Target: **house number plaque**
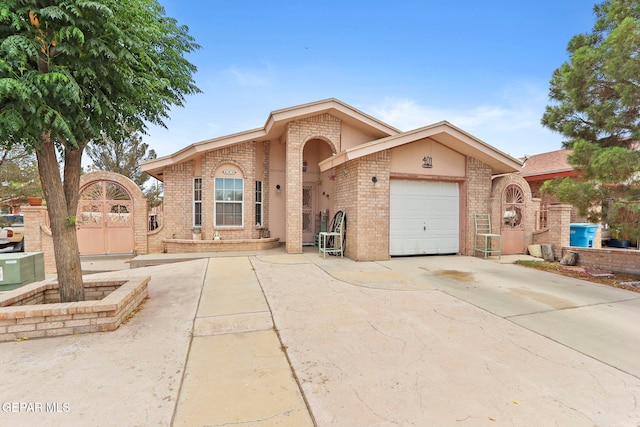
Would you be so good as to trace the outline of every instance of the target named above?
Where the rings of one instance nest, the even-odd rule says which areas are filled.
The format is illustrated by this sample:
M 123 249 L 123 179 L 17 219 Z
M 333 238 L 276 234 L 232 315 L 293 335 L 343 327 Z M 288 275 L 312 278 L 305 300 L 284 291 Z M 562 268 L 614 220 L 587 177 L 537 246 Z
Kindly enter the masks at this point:
M 234 170 L 224 170 L 221 172 L 225 175 L 235 175 L 236 173 L 236 171 Z
M 431 156 L 427 156 L 422 159 L 423 161 L 422 168 L 431 168 L 433 167 L 432 162 L 432 158 Z

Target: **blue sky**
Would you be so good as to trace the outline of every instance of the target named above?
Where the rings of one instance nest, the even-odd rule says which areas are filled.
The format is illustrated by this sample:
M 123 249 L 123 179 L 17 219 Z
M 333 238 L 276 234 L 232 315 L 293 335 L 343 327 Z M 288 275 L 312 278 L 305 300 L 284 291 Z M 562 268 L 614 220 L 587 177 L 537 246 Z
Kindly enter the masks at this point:
M 542 127 L 540 120 L 548 101 L 549 81 L 554 70 L 567 60 L 566 45 L 574 34 L 590 32 L 594 23 L 593 2 L 582 0 L 494 0 L 487 2 L 464 0 L 436 1 L 429 0 L 367 1 L 354 0 L 292 1 L 216 0 L 159 0 L 169 15 L 188 27 L 202 48 L 187 58 L 199 68 L 195 80 L 203 93 L 188 98 L 185 108 L 173 108 L 166 129 L 151 126 L 144 140 L 161 156 L 170 154 L 192 143 L 263 126 L 271 111 L 328 98 L 336 98 L 403 131 L 446 120 L 506 153 L 516 157 L 560 149 L 562 137 Z

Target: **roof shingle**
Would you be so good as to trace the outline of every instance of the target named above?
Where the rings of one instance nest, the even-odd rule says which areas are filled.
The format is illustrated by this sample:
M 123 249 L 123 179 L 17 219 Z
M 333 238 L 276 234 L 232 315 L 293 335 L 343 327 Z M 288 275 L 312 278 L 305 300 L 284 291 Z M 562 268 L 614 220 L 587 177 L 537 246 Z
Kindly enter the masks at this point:
M 545 175 L 572 171 L 573 167 L 567 162 L 567 156 L 572 153 L 572 150 L 560 150 L 534 155 L 525 159 L 523 167 L 521 169 L 521 175 L 524 177 L 532 177 L 540 175 Z

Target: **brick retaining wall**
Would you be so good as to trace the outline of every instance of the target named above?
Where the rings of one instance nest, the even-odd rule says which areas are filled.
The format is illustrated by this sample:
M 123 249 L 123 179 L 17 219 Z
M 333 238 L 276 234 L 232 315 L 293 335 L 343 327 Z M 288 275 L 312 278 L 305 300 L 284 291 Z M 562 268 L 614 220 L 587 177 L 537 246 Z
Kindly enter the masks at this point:
M 264 238 L 262 239 L 234 239 L 212 240 L 167 239 L 163 239 L 164 253 L 188 253 L 211 252 L 238 251 L 265 250 L 279 247 L 279 238 Z
M 636 250 L 608 248 L 597 249 L 593 248 L 571 247 L 563 247 L 563 253 L 568 250 L 579 252 L 578 265 L 622 273 L 640 274 L 640 251 Z

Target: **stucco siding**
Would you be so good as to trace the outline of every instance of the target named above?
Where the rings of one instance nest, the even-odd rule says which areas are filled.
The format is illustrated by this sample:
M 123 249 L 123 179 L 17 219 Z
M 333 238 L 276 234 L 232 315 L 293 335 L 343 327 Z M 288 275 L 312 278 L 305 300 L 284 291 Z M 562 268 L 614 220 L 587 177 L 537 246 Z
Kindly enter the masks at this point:
M 412 174 L 456 177 L 464 177 L 466 161 L 465 156 L 430 139 L 423 139 L 391 149 L 391 155 L 390 170 L 392 174 Z M 431 167 L 423 167 L 425 156 L 431 159 Z

